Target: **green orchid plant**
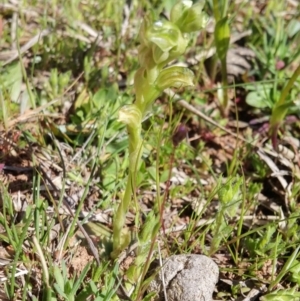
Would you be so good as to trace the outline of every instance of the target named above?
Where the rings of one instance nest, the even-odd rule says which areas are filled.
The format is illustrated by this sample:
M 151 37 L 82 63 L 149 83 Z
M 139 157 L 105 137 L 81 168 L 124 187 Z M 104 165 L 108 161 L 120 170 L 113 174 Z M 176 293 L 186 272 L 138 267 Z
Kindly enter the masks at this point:
M 138 51 L 138 56 L 140 67 L 135 74 L 134 85 L 136 95 L 135 102 L 121 108 L 119 112 L 119 121 L 126 124 L 129 138 L 129 171 L 127 183 L 123 198 L 116 211 L 113 224 L 113 250 L 111 254 L 112 258 L 117 258 L 120 253 L 127 247 L 130 242 L 130 233 L 125 226 L 125 218 L 130 206 L 136 198 L 135 195 L 136 179 L 141 163 L 141 157 L 143 152 L 142 121 L 145 116 L 149 111 L 157 98 L 162 94 L 165 89 L 172 87 L 178 88 L 192 86 L 194 75 L 192 71 L 185 67 L 173 65 L 166 66 L 172 61 L 180 57 L 185 52 L 189 42 L 189 34 L 204 28 L 208 19 L 206 15 L 202 10 L 204 5 L 204 0 L 194 5 L 192 1 L 179 1 L 172 9 L 170 15 L 170 20 L 162 20 L 154 21 L 153 15 L 149 14 L 144 20 L 141 26 L 139 34 L 140 45 Z M 145 248 L 145 242 L 151 241 L 155 236 L 159 228 L 159 219 L 155 214 L 151 213 L 147 218 L 143 228 L 137 238 L 139 247 L 137 253 L 136 263 L 131 276 L 131 281 L 136 281 L 140 275 L 141 270 L 137 267 L 138 263 L 145 262 L 147 255 L 147 250 Z
M 229 20 L 227 16 L 228 12 L 229 1 L 227 0 L 221 2 L 217 0 L 213 0 L 213 10 L 216 23 L 214 33 L 216 49 L 216 52 L 221 64 L 222 83 L 222 87 L 219 91 L 220 99 L 219 98 L 221 112 L 224 117 L 228 116 L 229 109 L 229 105 L 227 89 L 228 84 L 227 77 L 227 53 L 229 48 L 230 40 L 230 31 Z M 215 69 L 216 63 L 213 68 Z

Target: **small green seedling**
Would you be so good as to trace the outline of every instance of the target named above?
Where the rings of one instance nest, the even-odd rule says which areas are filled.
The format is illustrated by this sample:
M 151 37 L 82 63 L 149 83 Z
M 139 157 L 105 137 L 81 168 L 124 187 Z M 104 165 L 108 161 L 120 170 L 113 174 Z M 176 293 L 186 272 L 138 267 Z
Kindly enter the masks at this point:
M 54 287 L 56 291 L 59 295 L 67 300 L 71 301 L 77 299 L 75 300 L 79 300 L 80 299 L 76 298 L 79 289 L 82 284 L 84 279 L 88 272 L 90 268 L 91 264 L 87 264 L 83 270 L 82 271 L 78 278 L 74 276 L 71 280 L 68 277 L 67 268 L 65 263 L 63 260 L 61 268 L 57 266 L 54 266 L 54 270 L 53 272 L 55 279 Z
M 289 98 L 289 94 L 299 76 L 300 76 L 300 64 L 294 72 L 292 76 L 288 81 L 286 85 L 281 92 L 279 100 L 276 102 L 273 108 L 272 113 L 270 120 L 270 133 L 274 149 L 277 149 L 278 145 L 277 139 L 277 135 L 279 128 L 286 116 L 289 110 L 290 109 L 295 106 L 294 100 Z

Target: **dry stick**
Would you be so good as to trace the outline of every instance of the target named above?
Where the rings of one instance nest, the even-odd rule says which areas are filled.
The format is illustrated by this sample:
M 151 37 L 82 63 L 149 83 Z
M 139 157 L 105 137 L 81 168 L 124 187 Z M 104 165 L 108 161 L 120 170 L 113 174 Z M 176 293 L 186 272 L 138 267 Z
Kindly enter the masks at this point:
M 158 242 L 158 247 L 159 259 L 159 263 L 161 268 L 160 273 L 161 273 L 161 277 L 163 288 L 164 295 L 165 301 L 168 301 L 166 286 L 164 274 L 164 270 L 161 252 L 160 245 Z
M 235 133 L 220 125 L 215 121 L 200 111 L 195 108 L 195 107 L 191 105 L 187 102 L 185 100 L 181 99 L 179 95 L 175 93 L 171 90 L 166 90 L 165 93 L 173 99 L 177 100 L 176 101 L 176 103 L 180 104 L 181 106 L 193 113 L 197 115 L 209 123 L 219 128 L 229 134 L 242 141 L 255 147 L 258 147 L 253 144 L 253 143 L 248 141 L 244 138 Z
M 16 59 L 20 57 L 18 56 L 21 55 L 31 48 L 41 39 L 45 36 L 49 35 L 51 31 L 48 29 L 44 29 L 27 42 L 25 45 L 20 48 L 20 53 L 17 51 L 7 60 L 1 65 L 4 66 L 12 62 Z
M 265 284 L 263 284 L 260 288 L 256 289 L 258 288 L 253 288 L 242 301 L 253 301 L 260 297 L 263 293 L 267 292 L 267 289 Z M 240 298 L 239 299 L 240 301 Z
M 181 99 L 179 95 L 170 90 L 165 90 L 165 93 L 171 97 L 171 98 L 176 100 L 176 103 L 180 104 L 182 107 L 197 115 L 209 123 L 215 126 L 234 137 L 241 141 L 242 141 L 250 145 L 259 150 L 270 154 L 274 156 L 276 156 L 277 153 L 270 150 L 267 150 L 260 147 L 256 145 L 251 141 L 246 140 L 245 138 L 229 130 L 212 119 L 203 113 L 199 110 L 198 110 L 187 102 L 185 100 Z
M 34 18 L 35 17 L 39 17 L 39 15 L 32 7 L 27 9 L 23 9 L 21 5 L 19 6 L 18 7 L 17 3 L 13 4 L 5 3 L 0 3 L 0 13 L 2 12 L 4 13 L 12 11 L 13 12 L 21 13 L 27 16 L 28 17 Z
M 123 10 L 124 19 L 121 27 L 121 37 L 124 37 L 126 33 L 127 29 L 129 25 L 130 13 L 133 6 L 131 2 L 131 5 L 127 4 L 124 5 Z
M 174 144 L 174 147 L 171 156 L 169 166 L 169 173 L 168 178 L 165 189 L 163 199 L 160 205 L 159 212 L 160 214 L 159 223 L 162 227 L 164 235 L 165 234 L 165 230 L 164 221 L 163 216 L 164 218 L 164 211 L 166 200 L 167 200 L 171 184 L 171 181 L 170 181 L 172 174 L 172 169 L 175 157 L 176 146 Z
M 11 49 L 17 51 L 17 39 L 16 34 L 17 36 L 18 20 L 18 13 L 16 12 L 14 12 L 12 17 L 11 30 L 11 45 Z
M 251 221 L 256 224 L 260 226 L 270 222 L 271 221 L 280 222 L 281 220 L 279 216 L 271 215 L 273 216 L 267 216 L 260 218 L 255 217 L 255 216 L 250 215 L 248 216 L 243 216 L 243 220 L 246 221 Z M 187 229 L 189 225 L 190 224 L 185 224 L 183 225 L 182 225 L 171 227 L 165 230 L 165 233 L 168 234 L 175 232 L 179 232 Z M 201 227 L 209 225 L 215 222 L 215 218 L 210 218 L 212 219 L 200 219 L 200 220 L 196 222 L 195 227 Z M 230 222 L 235 222 L 238 220 L 239 216 L 235 218 L 230 219 Z M 165 234 L 162 232 L 161 230 L 161 234 Z
M 98 252 L 93 242 L 79 221 L 78 219 L 76 222 L 82 233 L 86 239 L 91 250 L 98 264 L 99 265 L 100 265 L 100 261 Z M 69 204 L 67 199 L 70 198 L 73 202 L 75 202 L 72 196 L 68 197 L 64 191 L 63 193 L 63 203 L 64 203 L 73 219 L 75 218 L 75 216 Z M 60 191 L 56 187 L 50 178 L 45 172 L 42 166 L 41 162 L 39 162 L 39 167 L 44 175 L 48 180 L 51 185 L 56 192 L 59 193 Z M 65 179 L 65 177 L 66 171 L 65 166 L 59 147 L 57 147 L 59 154 L 60 155 L 63 167 L 63 175 Z
M 178 103 L 183 107 L 193 113 L 197 115 L 209 123 L 217 127 L 236 138 L 241 141 L 242 141 L 255 148 L 256 151 L 259 156 L 263 159 L 265 158 L 260 154 L 267 154 L 265 153 L 272 155 L 272 156 L 280 158 L 278 152 L 272 151 L 265 148 L 260 147 L 256 145 L 251 141 L 247 141 L 246 139 L 239 135 L 231 131 L 220 125 L 212 119 L 185 101 L 185 100 L 181 99 L 179 95 L 175 93 L 171 90 L 166 90 L 165 92 L 173 99 L 177 100 L 177 104 Z M 277 177 L 281 183 L 283 187 L 284 190 L 288 187 L 284 185 L 286 182 L 282 176 L 278 175 Z M 265 161 L 267 164 L 269 163 Z

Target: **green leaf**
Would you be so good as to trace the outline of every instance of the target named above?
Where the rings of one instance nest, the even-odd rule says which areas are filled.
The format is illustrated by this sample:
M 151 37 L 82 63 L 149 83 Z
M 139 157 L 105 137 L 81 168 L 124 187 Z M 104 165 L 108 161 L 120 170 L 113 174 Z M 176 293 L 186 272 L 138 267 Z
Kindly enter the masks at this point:
M 20 62 L 19 62 L 10 66 L 1 74 L 0 81 L 0 91 L 5 88 L 8 88 L 10 92 L 10 98 L 12 102 L 17 102 L 21 92 L 22 88 L 22 84 L 23 80 L 21 66 Z
M 93 281 L 89 281 L 91 282 L 89 284 L 92 292 L 95 293 L 99 290 L 98 289 L 96 285 Z
M 300 293 L 298 292 L 296 292 L 292 289 L 288 289 L 290 290 L 278 290 L 261 297 L 260 300 L 263 301 L 299 301 L 300 299 Z
M 235 203 L 238 199 L 238 195 L 240 194 L 240 188 L 242 184 L 242 178 L 237 178 L 235 179 L 231 178 L 228 182 L 221 186 L 221 187 L 218 192 L 218 195 L 219 199 L 223 206 L 227 205 L 231 203 Z
M 54 287 L 55 289 L 59 295 L 65 298 L 69 298 L 67 296 L 61 288 L 56 282 L 54 285 Z
M 151 166 L 147 168 L 147 170 L 151 178 L 155 181 L 156 181 L 156 168 L 153 166 Z
M 72 299 L 74 298 L 74 294 L 72 294 L 73 283 L 74 282 L 70 279 L 66 281 L 64 290 L 66 295 L 68 296 L 68 300 Z
M 100 89 L 94 94 L 92 99 L 95 106 L 98 110 L 103 107 L 105 103 L 106 103 L 108 98 L 106 94 L 107 94 L 105 89 Z
M 289 38 L 291 38 L 295 35 L 300 31 L 300 21 L 295 19 L 296 18 L 292 18 L 287 27 L 286 31 L 288 34 Z
M 118 246 L 117 247 L 115 246 L 114 245 L 113 250 L 110 255 L 111 255 L 112 258 L 117 258 L 117 257 L 120 253 L 122 251 L 128 247 L 130 243 L 131 239 L 131 234 L 128 228 L 123 228 L 119 234 Z M 115 243 L 116 240 L 114 236 L 114 238 L 113 237 Z
M 62 275 L 59 267 L 58 266 L 54 266 L 54 270 L 53 271 L 54 277 L 57 283 L 57 285 L 60 290 L 60 291 L 64 291 L 65 285 L 65 281 Z
M 289 257 L 282 268 L 279 273 L 276 277 L 275 280 L 270 283 L 269 289 L 271 290 L 278 285 L 278 284 L 281 280 L 289 271 L 295 264 L 295 261 L 297 257 L 299 252 L 300 247 L 299 245 Z
M 294 101 L 286 101 L 286 102 L 280 105 L 275 105 L 273 109 L 272 114 L 270 121 L 270 123 L 271 127 L 283 121 L 288 112 L 288 110 L 294 106 Z
M 230 40 L 230 31 L 229 22 L 227 17 L 224 17 L 217 22 L 214 33 L 217 53 L 220 60 L 225 60 L 229 46 Z
M 74 284 L 72 288 L 71 295 L 74 295 L 75 296 L 77 291 L 84 281 L 84 279 L 90 268 L 91 264 L 92 263 L 88 263 L 84 268 L 81 273 L 80 275 Z
M 294 266 L 290 269 L 291 275 L 289 279 L 291 280 L 289 281 L 296 282 L 299 286 L 300 282 L 300 262 L 297 260 L 294 261 Z
M 256 108 L 260 108 L 261 109 L 270 107 L 270 103 L 269 103 L 268 99 L 260 97 L 262 96 L 258 94 L 258 91 L 252 91 L 254 92 L 249 92 L 246 97 L 246 103 L 251 106 Z
M 271 85 L 261 84 L 263 85 L 256 86 L 254 91 L 249 92 L 246 97 L 246 103 L 251 106 L 257 108 L 271 108 L 275 105 L 274 104 L 271 99 L 271 91 L 272 87 Z

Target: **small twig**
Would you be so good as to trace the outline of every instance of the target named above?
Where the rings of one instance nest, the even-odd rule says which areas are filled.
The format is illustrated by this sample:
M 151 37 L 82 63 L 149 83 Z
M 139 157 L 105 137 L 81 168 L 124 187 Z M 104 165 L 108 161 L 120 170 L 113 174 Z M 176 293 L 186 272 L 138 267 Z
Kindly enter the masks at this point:
M 18 19 L 18 13 L 16 12 L 14 12 L 12 17 L 11 26 L 11 44 L 12 42 L 11 48 L 12 50 L 16 50 L 17 52 L 17 35 Z
M 161 269 L 160 268 L 161 277 L 163 288 L 164 295 L 165 301 L 168 301 L 168 299 L 167 295 L 165 279 L 164 274 L 162 258 L 161 253 L 160 247 L 160 243 L 158 241 L 158 250 L 159 258 L 159 262 Z
M 70 161 L 68 165 L 69 166 L 73 161 L 79 157 L 86 148 L 90 142 L 94 137 L 94 135 L 96 131 L 97 130 L 93 129 L 88 137 L 80 149 L 78 150 Z
M 121 29 L 121 37 L 124 37 L 126 33 L 127 29 L 129 25 L 130 13 L 132 7 L 132 3 L 130 7 L 128 4 L 125 4 L 123 8 L 124 18 Z
M 33 171 L 33 168 L 32 167 L 28 167 L 12 166 L 5 165 L 1 168 L 4 170 L 7 170 L 16 172 L 20 173 L 21 172 L 28 172 Z
M 82 30 L 89 34 L 93 39 L 90 41 L 92 44 L 92 45 L 96 46 L 96 45 L 104 48 L 108 48 L 110 47 L 110 43 L 104 43 L 103 40 L 103 35 L 95 30 L 87 24 L 82 22 L 76 21 L 75 24 L 77 26 Z
M 14 52 L 12 56 L 1 65 L 4 66 L 12 62 L 18 58 L 19 58 L 19 55 L 21 55 L 28 51 L 31 48 L 36 44 L 45 36 L 49 35 L 51 31 L 48 29 L 44 29 L 27 42 L 25 45 L 20 48 L 20 53 L 17 52 L 19 51 Z
M 19 5 L 18 7 L 18 4 L 2 3 L 0 3 L 0 12 L 6 12 L 10 11 L 12 12 L 21 13 L 29 17 L 35 18 L 39 17 L 39 14 L 35 11 L 32 9 L 21 9 Z
M 199 110 L 198 110 L 193 106 L 184 100 L 180 98 L 180 96 L 169 89 L 165 90 L 165 93 L 171 97 L 173 99 L 178 101 L 175 102 L 189 111 L 197 115 L 209 123 L 215 126 L 236 138 L 253 146 L 254 146 L 253 142 L 250 142 L 241 136 L 229 130 L 223 126 L 220 125 L 215 121 L 203 113 Z
M 126 249 L 119 254 L 121 255 L 119 255 L 117 260 L 119 264 L 125 260 L 125 258 L 139 246 L 139 243 L 137 242 L 135 242 L 129 246 L 128 249 Z
M 55 257 L 59 259 L 57 260 L 61 260 L 63 251 L 63 246 L 64 246 L 70 231 L 71 227 L 72 224 L 70 223 L 67 228 L 67 229 L 64 230 L 64 233 L 62 237 L 58 243 L 56 247 L 56 250 L 59 250 L 59 252 L 57 256 Z
M 102 39 L 102 35 L 101 37 L 100 34 L 87 24 L 79 21 L 75 21 L 75 25 L 76 25 L 82 30 L 86 32 L 92 37 L 96 39 L 97 37 L 100 41 Z
M 118 281 L 117 287 L 117 291 L 116 292 L 119 298 L 129 301 L 133 301 L 130 297 L 125 287 L 123 286 L 122 281 L 122 280 L 117 277 L 119 276 L 116 276 L 116 277 Z
M 249 216 L 243 216 L 243 220 L 246 221 L 252 221 L 253 223 L 261 225 L 261 224 L 265 224 L 270 221 L 276 221 L 280 222 L 280 217 L 275 215 L 271 216 L 267 216 L 260 218 L 251 215 Z M 165 230 L 166 235 L 167 234 L 175 232 L 179 232 L 187 229 L 191 226 L 188 224 L 189 223 L 186 224 L 172 227 Z M 206 226 L 215 222 L 215 218 L 210 218 L 212 219 L 201 219 L 195 223 L 195 228 L 199 227 Z M 239 217 L 238 217 L 231 220 L 229 221 L 237 221 Z M 165 234 L 162 232 L 161 230 L 161 234 Z
M 219 124 L 208 116 L 203 113 L 199 110 L 194 107 L 180 97 L 180 96 L 169 89 L 168 89 L 164 92 L 168 95 L 173 99 L 178 101 L 176 102 L 178 104 L 189 111 L 197 115 L 201 118 L 207 122 L 220 129 L 239 140 L 242 141 L 251 146 L 257 151 L 259 151 L 270 155 L 274 157 L 278 157 L 280 160 L 284 160 L 284 158 L 278 154 L 278 152 L 265 148 L 256 145 L 254 141 L 249 141 L 240 135 L 233 132 L 229 130 L 225 127 Z
M 254 288 L 252 289 L 251 290 L 246 297 L 241 301 L 254 301 L 259 298 L 262 294 L 263 292 L 264 294 L 267 290 L 266 285 L 262 285 L 259 289 Z
M 286 180 L 279 173 L 280 170 L 279 169 L 276 165 L 271 159 L 271 158 L 264 153 L 259 150 L 258 149 L 257 153 L 262 160 L 267 164 L 272 171 L 272 172 L 276 174 L 276 176 L 278 179 L 284 190 L 285 192 L 288 185 L 288 184 Z

